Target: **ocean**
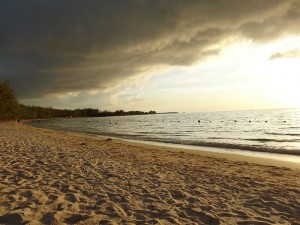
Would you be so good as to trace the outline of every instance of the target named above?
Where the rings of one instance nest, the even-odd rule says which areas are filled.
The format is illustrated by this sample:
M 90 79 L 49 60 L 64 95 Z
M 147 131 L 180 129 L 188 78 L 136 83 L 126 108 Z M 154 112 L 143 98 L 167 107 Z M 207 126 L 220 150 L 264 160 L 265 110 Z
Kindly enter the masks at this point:
M 34 121 L 30 125 L 37 127 L 91 134 L 96 135 L 115 137 L 140 141 L 148 141 L 162 143 L 178 144 L 188 146 L 205 146 L 226 149 L 249 150 L 247 151 L 261 152 L 280 153 L 294 155 L 300 155 L 300 109 L 276 109 L 274 110 L 258 110 L 215 112 L 185 113 L 160 114 L 132 116 L 110 117 L 78 118 L 70 118 Z

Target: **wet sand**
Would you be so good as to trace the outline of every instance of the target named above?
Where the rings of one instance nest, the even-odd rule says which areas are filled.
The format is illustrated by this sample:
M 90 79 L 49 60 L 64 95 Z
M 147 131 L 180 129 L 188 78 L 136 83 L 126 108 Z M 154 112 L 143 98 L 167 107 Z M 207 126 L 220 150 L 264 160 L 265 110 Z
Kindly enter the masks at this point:
M 265 160 L 257 160 L 261 164 L 256 164 L 254 159 L 226 155 L 203 153 L 130 143 L 114 140 L 99 140 L 95 138 L 54 131 L 32 128 L 21 124 L 2 122 L 0 126 L 0 224 L 300 224 L 300 169 L 286 163 L 284 167 Z

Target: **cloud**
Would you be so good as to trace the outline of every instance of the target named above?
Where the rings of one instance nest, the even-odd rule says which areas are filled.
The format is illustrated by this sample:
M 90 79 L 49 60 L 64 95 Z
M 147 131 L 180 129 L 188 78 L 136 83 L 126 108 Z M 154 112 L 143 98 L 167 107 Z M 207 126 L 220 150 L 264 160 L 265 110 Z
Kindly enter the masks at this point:
M 188 66 L 217 54 L 222 50 L 222 42 L 231 37 L 236 37 L 248 39 L 259 42 L 271 41 L 283 36 L 292 35 L 299 35 L 300 13 L 300 5 L 298 0 L 252 0 L 248 1 L 240 0 L 218 0 L 214 1 L 200 0 L 156 0 L 150 1 L 130 0 L 126 1 L 120 0 L 111 1 L 97 0 L 82 1 L 78 0 L 49 0 L 43 1 L 29 0 L 25 1 L 11 0 L 2 0 L 0 4 L 0 79 L 9 79 L 17 91 L 19 98 L 40 98 L 48 95 L 62 93 L 95 90 L 103 90 L 110 88 L 131 77 L 136 76 L 156 66 Z
M 270 56 L 270 60 L 282 58 L 293 58 L 300 57 L 300 53 L 299 49 L 295 48 L 297 49 L 293 49 L 282 53 L 280 52 L 275 53 Z

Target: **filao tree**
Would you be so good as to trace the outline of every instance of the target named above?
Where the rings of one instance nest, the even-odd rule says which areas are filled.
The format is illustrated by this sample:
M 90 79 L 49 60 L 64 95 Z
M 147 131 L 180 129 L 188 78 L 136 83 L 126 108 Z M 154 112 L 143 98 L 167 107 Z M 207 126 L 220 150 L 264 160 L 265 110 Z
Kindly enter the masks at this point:
M 118 110 L 114 112 L 106 111 L 99 111 L 99 109 L 88 108 L 71 110 L 65 109 L 55 109 L 51 107 L 29 106 L 24 105 L 19 103 L 15 95 L 14 91 L 11 87 L 8 81 L 0 82 L 0 120 L 25 119 L 42 119 L 62 117 L 92 117 L 115 116 L 140 115 L 154 114 L 157 112 L 153 111 L 146 112 L 140 111 L 129 111 L 127 112 L 123 110 Z
M 13 119 L 15 118 L 18 110 L 19 105 L 17 100 L 15 96 L 15 94 L 13 90 L 10 86 L 9 82 L 7 81 L 1 82 L 0 80 L 0 120 L 4 120 Z

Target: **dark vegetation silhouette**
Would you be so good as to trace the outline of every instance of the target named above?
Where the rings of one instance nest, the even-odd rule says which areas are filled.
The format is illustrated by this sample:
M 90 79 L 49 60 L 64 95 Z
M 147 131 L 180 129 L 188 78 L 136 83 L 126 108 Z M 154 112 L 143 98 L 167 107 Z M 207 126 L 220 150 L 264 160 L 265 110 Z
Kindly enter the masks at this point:
M 0 82 L 0 119 L 5 120 L 5 119 L 9 119 L 17 117 L 18 110 L 19 108 L 19 104 L 15 96 L 15 94 L 13 90 L 10 86 L 8 81 L 3 81 L 5 82 Z
M 17 99 L 14 91 L 11 87 L 8 81 L 0 82 L 0 120 L 7 120 L 18 119 L 16 120 L 25 119 L 42 119 L 62 117 L 95 117 L 116 116 L 139 115 L 156 114 L 156 112 L 154 111 L 145 112 L 141 111 L 129 111 L 127 112 L 122 110 L 118 110 L 114 112 L 104 110 L 103 112 L 98 109 L 88 108 L 71 110 L 67 109 L 55 109 L 51 107 L 27 106 L 19 103 Z

